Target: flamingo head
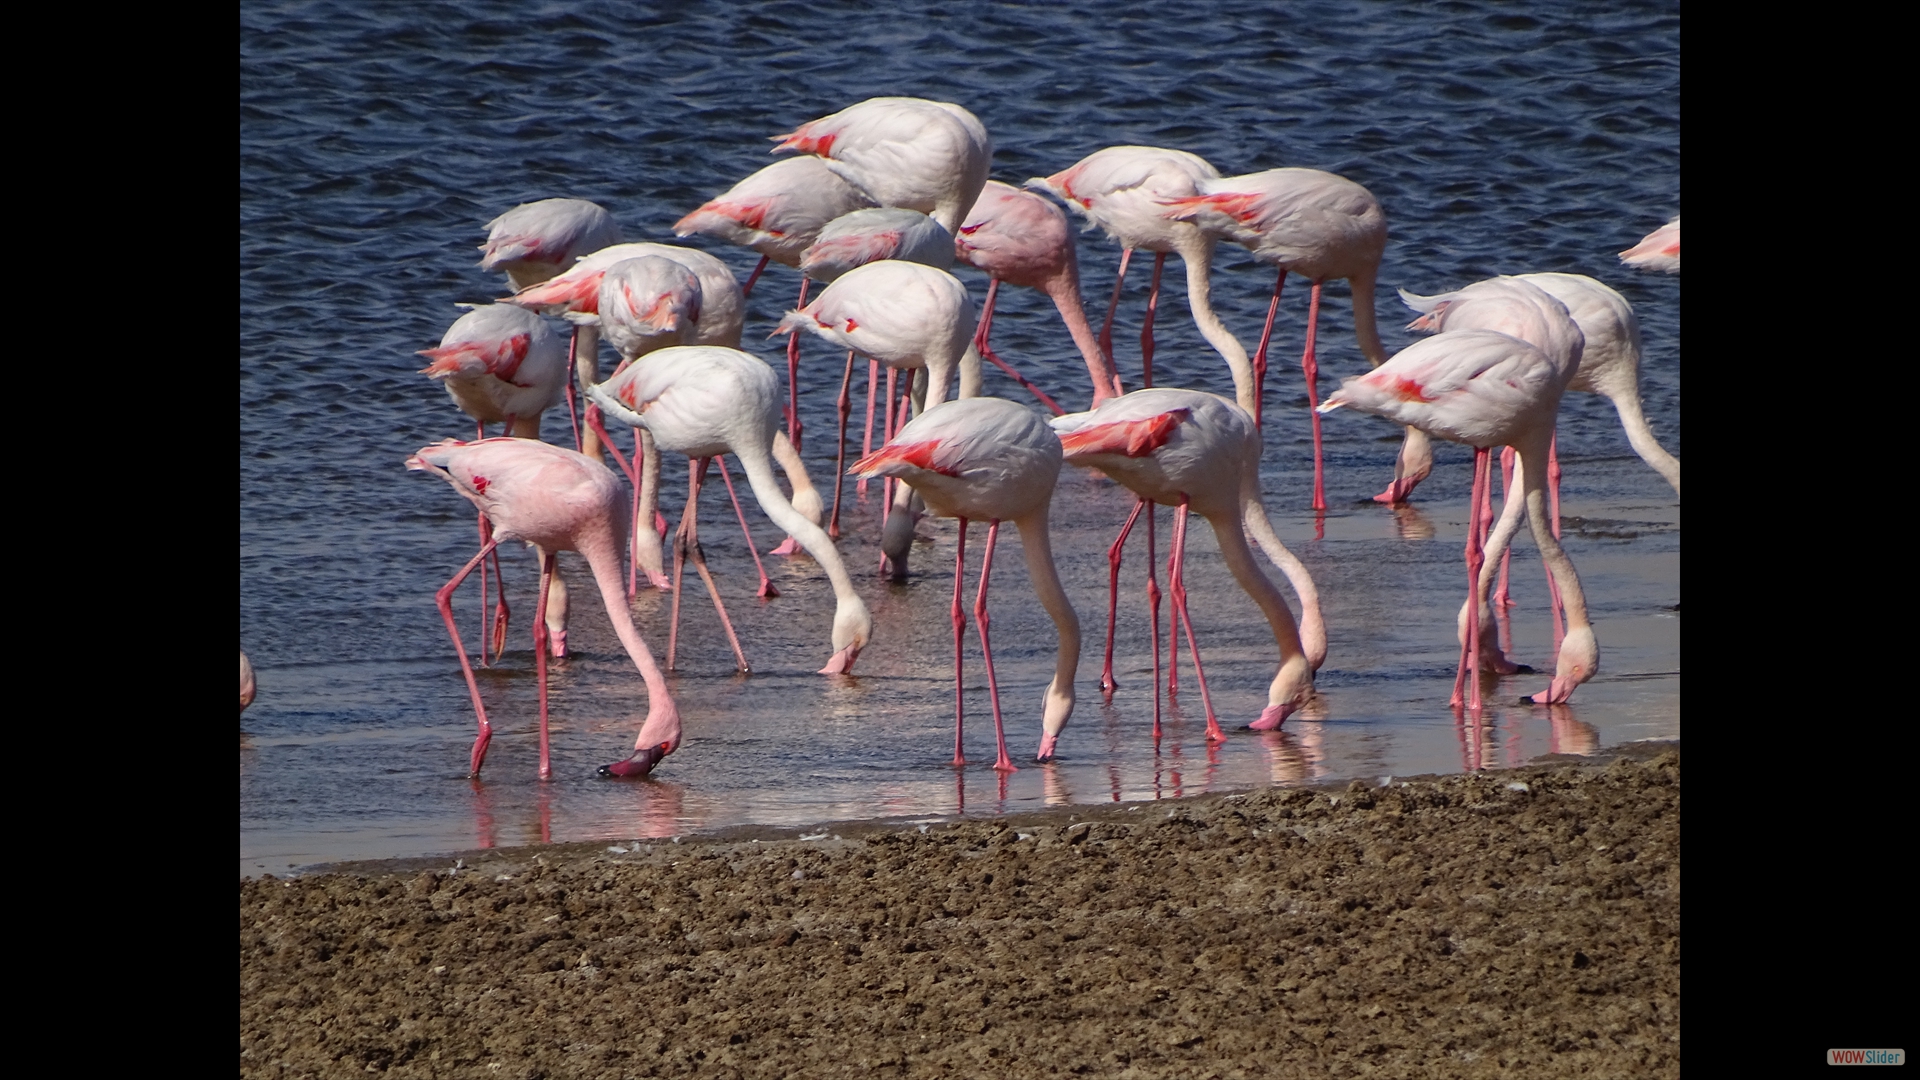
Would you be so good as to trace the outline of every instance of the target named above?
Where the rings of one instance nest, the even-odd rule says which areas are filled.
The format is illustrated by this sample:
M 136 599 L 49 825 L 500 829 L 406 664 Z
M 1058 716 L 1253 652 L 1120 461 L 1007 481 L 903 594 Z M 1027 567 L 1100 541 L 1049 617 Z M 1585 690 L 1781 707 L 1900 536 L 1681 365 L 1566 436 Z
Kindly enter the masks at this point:
M 869 643 L 872 630 L 871 616 L 863 602 L 855 595 L 841 604 L 835 618 L 832 640 L 836 651 L 819 674 L 850 674 L 858 655 Z
M 671 744 L 663 743 L 658 745 L 635 750 L 629 758 L 602 766 L 598 770 L 599 776 L 621 778 L 646 778 L 654 767 L 672 750 Z
M 1062 687 L 1058 675 L 1047 689 L 1044 701 L 1043 734 L 1036 756 L 1036 761 L 1047 762 L 1053 758 L 1059 735 L 1070 719 L 1075 703 L 1075 699 L 1071 682 Z
M 1566 702 L 1576 687 L 1592 678 L 1598 669 L 1598 654 L 1597 643 L 1590 626 L 1569 630 L 1564 639 L 1558 655 L 1555 675 L 1548 689 L 1526 700 L 1536 704 L 1558 704 Z

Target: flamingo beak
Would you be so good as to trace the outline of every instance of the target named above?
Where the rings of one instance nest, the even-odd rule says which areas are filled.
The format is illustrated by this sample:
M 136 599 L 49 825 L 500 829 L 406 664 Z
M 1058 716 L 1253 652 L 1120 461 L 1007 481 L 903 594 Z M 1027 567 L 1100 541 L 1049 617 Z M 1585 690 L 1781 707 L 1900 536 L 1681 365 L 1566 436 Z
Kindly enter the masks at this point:
M 599 767 L 598 774 L 607 777 L 630 778 L 645 778 L 651 771 L 671 750 L 670 744 L 663 743 L 656 746 L 638 750 L 627 759 Z
M 1279 729 L 1284 721 L 1296 708 L 1291 704 L 1267 705 L 1258 719 L 1247 726 L 1248 730 L 1267 731 Z
M 826 666 L 819 670 L 818 674 L 850 674 L 860 651 L 858 644 L 851 644 L 833 654 Z
M 1044 763 L 1051 761 L 1054 755 L 1058 736 L 1054 733 L 1049 733 L 1044 735 L 1036 755 L 1036 761 Z

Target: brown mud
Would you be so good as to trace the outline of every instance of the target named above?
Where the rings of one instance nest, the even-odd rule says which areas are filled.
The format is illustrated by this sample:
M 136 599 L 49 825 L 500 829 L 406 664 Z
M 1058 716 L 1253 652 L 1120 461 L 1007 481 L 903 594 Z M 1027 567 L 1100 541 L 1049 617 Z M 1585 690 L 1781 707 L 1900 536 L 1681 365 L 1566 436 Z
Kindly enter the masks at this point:
M 243 1076 L 574 1077 L 1050 1076 L 1143 1077 L 1677 1076 L 1679 1072 L 1679 746 L 1660 743 L 1503 771 L 1320 790 L 1282 789 L 919 826 L 894 822 L 829 827 L 823 840 L 716 839 L 504 849 L 444 860 L 367 864 L 295 879 L 241 882 L 241 1072 Z

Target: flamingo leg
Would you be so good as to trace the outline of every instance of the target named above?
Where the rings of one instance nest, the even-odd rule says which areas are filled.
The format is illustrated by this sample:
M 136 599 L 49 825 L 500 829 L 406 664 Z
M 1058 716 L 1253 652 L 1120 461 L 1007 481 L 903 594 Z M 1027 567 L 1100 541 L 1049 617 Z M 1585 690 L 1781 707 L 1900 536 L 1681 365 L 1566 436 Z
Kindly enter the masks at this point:
M 1153 660 L 1154 706 L 1153 736 L 1157 748 L 1161 735 L 1161 688 L 1160 684 L 1161 658 L 1158 636 L 1161 593 L 1155 574 L 1155 534 L 1154 507 L 1150 502 L 1146 508 L 1147 526 L 1147 550 L 1146 565 L 1148 572 L 1147 594 L 1151 613 L 1151 636 Z
M 1501 610 L 1517 606 L 1510 597 L 1509 584 L 1509 574 L 1511 559 L 1511 547 L 1503 551 L 1497 589 L 1492 600 Z M 1502 447 L 1501 458 L 1503 485 L 1503 499 L 1511 498 L 1514 473 L 1515 452 L 1512 447 Z M 1510 648 L 1510 643 L 1503 642 L 1503 650 Z
M 1326 509 L 1323 475 L 1321 420 L 1318 410 L 1317 379 L 1317 365 L 1315 354 L 1317 319 L 1321 296 L 1322 282 L 1317 280 L 1312 285 L 1308 327 L 1302 363 L 1307 390 L 1314 440 L 1314 494 L 1312 508 L 1318 512 Z
M 1561 533 L 1559 501 L 1559 491 L 1561 472 L 1557 457 L 1557 431 L 1549 445 L 1548 468 L 1552 531 L 1556 541 L 1560 539 Z M 1543 564 L 1546 568 L 1550 594 L 1554 627 L 1554 648 L 1556 655 L 1565 635 L 1563 605 L 1557 581 L 1553 575 L 1551 565 L 1547 564 L 1543 553 Z
M 833 507 L 827 532 L 830 538 L 836 540 L 840 537 L 839 518 L 842 492 L 844 485 L 846 432 L 851 410 L 850 385 L 855 353 L 849 349 L 842 386 L 837 401 L 839 425 L 839 434 L 835 474 L 836 485 Z
M 713 602 L 736 658 L 738 672 L 751 673 L 750 668 L 706 563 L 697 535 L 697 499 L 711 458 L 690 459 L 690 476 L 688 505 L 681 524 L 676 544 L 676 616 L 679 596 L 679 579 L 682 556 L 690 558 L 703 581 Z M 672 634 L 670 633 L 670 657 L 673 650 Z M 673 629 L 677 632 L 677 618 Z
M 879 376 L 879 364 L 877 359 L 870 357 L 866 415 L 865 435 L 863 439 L 863 458 L 871 454 L 876 392 Z M 868 490 L 868 478 L 863 476 L 857 481 L 856 494 L 864 496 Z
M 714 460 L 718 467 L 732 502 L 750 553 L 753 557 L 760 580 L 756 595 L 764 599 L 777 597 L 780 595 L 764 571 L 764 567 L 758 554 L 740 503 L 731 480 L 723 455 L 716 455 Z
M 1117 367 L 1114 363 L 1114 352 L 1112 342 L 1112 329 L 1124 280 L 1133 251 L 1129 248 L 1123 251 L 1109 305 L 1098 339 L 1100 348 L 1110 366 L 1117 371 Z
M 508 633 L 510 614 L 504 592 L 503 581 L 497 548 L 490 557 L 496 586 L 493 625 L 493 652 L 496 660 L 501 656 Z M 489 523 L 488 535 L 491 540 L 491 528 Z
M 491 729 L 464 644 L 460 637 L 452 610 L 451 598 L 458 585 L 497 548 L 498 540 L 490 539 L 473 558 L 436 592 L 436 604 L 456 648 L 478 720 L 478 734 L 471 751 L 469 777 L 478 777 L 491 737 Z
M 483 667 L 490 667 L 488 652 L 490 634 L 488 596 L 488 575 L 486 563 L 482 562 L 480 566 L 481 604 L 480 662 Z M 480 544 L 484 547 L 491 536 L 490 524 L 484 512 L 478 515 L 478 531 Z
M 769 263 L 770 257 L 763 254 L 759 261 L 742 288 L 742 295 L 743 299 L 750 297 L 753 286 Z
M 797 404 L 797 376 L 801 334 L 793 333 L 788 335 L 787 354 L 789 373 L 789 397 L 788 410 L 789 438 L 797 454 L 801 450 L 803 429 L 799 416 Z M 804 308 L 810 280 L 803 274 L 796 309 Z
M 1001 708 L 998 697 L 996 676 L 991 654 L 989 638 L 990 619 L 986 604 L 986 597 L 1000 519 L 991 519 L 982 561 L 979 585 L 973 610 L 976 627 L 982 644 L 985 665 L 987 669 L 997 743 L 997 758 L 994 768 L 1002 774 L 1018 770 L 1007 751 Z
M 1283 265 L 1280 270 L 1258 348 L 1253 360 L 1256 392 L 1255 403 L 1256 426 L 1260 426 L 1263 409 L 1264 393 L 1264 381 L 1267 369 L 1267 352 L 1284 284 L 1288 271 Z
M 1152 363 L 1154 348 L 1152 333 L 1157 307 L 1162 272 L 1166 256 L 1164 252 L 1156 252 L 1146 311 L 1141 334 L 1143 365 L 1143 388 L 1150 388 L 1154 386 Z
M 1175 618 L 1183 625 L 1207 719 L 1207 738 L 1210 743 L 1224 742 L 1227 737 L 1218 723 L 1211 701 L 1191 624 L 1184 581 L 1184 563 L 1186 530 L 1189 513 L 1189 501 L 1184 495 L 1175 513 L 1175 533 L 1169 567 L 1169 589 Z
M 547 680 L 548 631 L 545 620 L 548 603 L 548 590 L 556 568 L 557 553 L 544 552 L 541 561 L 540 589 L 533 631 L 536 660 L 540 724 L 540 750 L 539 779 L 546 780 L 551 778 L 549 743 L 549 700 Z
M 1451 703 L 1456 706 L 1462 705 L 1461 684 L 1463 674 L 1471 676 L 1471 684 L 1465 696 L 1465 704 L 1470 711 L 1478 715 L 1483 707 L 1480 685 L 1481 680 L 1480 574 L 1483 558 L 1482 535 L 1482 510 L 1483 494 L 1490 485 L 1490 452 L 1485 448 L 1476 448 L 1474 476 L 1471 500 L 1472 509 L 1466 551 L 1470 591 L 1469 601 L 1468 638 L 1457 675 L 1455 692 Z
M 576 408 L 574 379 L 570 377 L 566 381 L 566 398 L 568 406 L 571 428 L 576 444 L 576 450 L 581 449 L 583 436 L 579 413 Z M 569 340 L 568 371 L 573 373 L 577 368 L 578 329 L 576 327 Z
M 988 342 L 991 327 L 993 306 L 1001 279 L 991 278 L 982 316 L 974 340 L 975 348 L 982 356 L 1000 368 L 1020 385 L 1038 398 L 1040 402 L 1057 416 L 1064 415 L 1065 410 L 1051 397 L 1019 373 L 1009 364 L 990 349 Z
M 887 370 L 885 412 L 883 419 L 883 445 L 891 441 L 894 434 L 894 409 L 897 369 L 889 366 Z M 893 485 L 896 481 L 891 477 L 885 477 L 882 483 L 882 527 L 883 535 L 891 510 Z M 884 574 L 888 568 L 888 559 L 883 550 L 879 562 L 879 571 Z
M 963 648 L 965 624 L 965 613 L 962 602 L 964 573 L 964 556 L 966 536 L 969 522 L 965 517 L 958 519 L 958 533 L 952 602 L 950 610 L 950 618 L 953 634 L 956 722 L 954 753 L 951 765 L 965 766 L 962 738 L 964 710 L 963 676 Z
M 1113 673 L 1113 660 L 1117 606 L 1117 589 L 1124 544 L 1142 511 L 1148 504 L 1144 498 L 1136 497 L 1136 503 L 1118 536 L 1109 549 L 1110 577 L 1109 625 L 1107 633 L 1104 665 L 1100 685 L 1104 694 L 1110 700 L 1118 685 Z

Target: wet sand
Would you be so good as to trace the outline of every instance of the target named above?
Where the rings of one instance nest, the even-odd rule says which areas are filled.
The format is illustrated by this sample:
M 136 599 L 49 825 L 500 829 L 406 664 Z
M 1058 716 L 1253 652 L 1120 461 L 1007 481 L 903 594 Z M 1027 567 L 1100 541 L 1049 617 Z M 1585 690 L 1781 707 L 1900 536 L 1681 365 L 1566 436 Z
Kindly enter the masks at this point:
M 779 834 L 493 850 L 448 859 L 356 864 L 298 879 L 241 881 L 241 1074 L 248 1076 L 827 1076 L 1662 1076 L 1679 1074 L 1679 751 L 1672 743 L 1634 745 L 1591 759 L 1558 758 L 1520 769 L 1322 789 L 1282 789 L 944 823 L 870 822 Z

